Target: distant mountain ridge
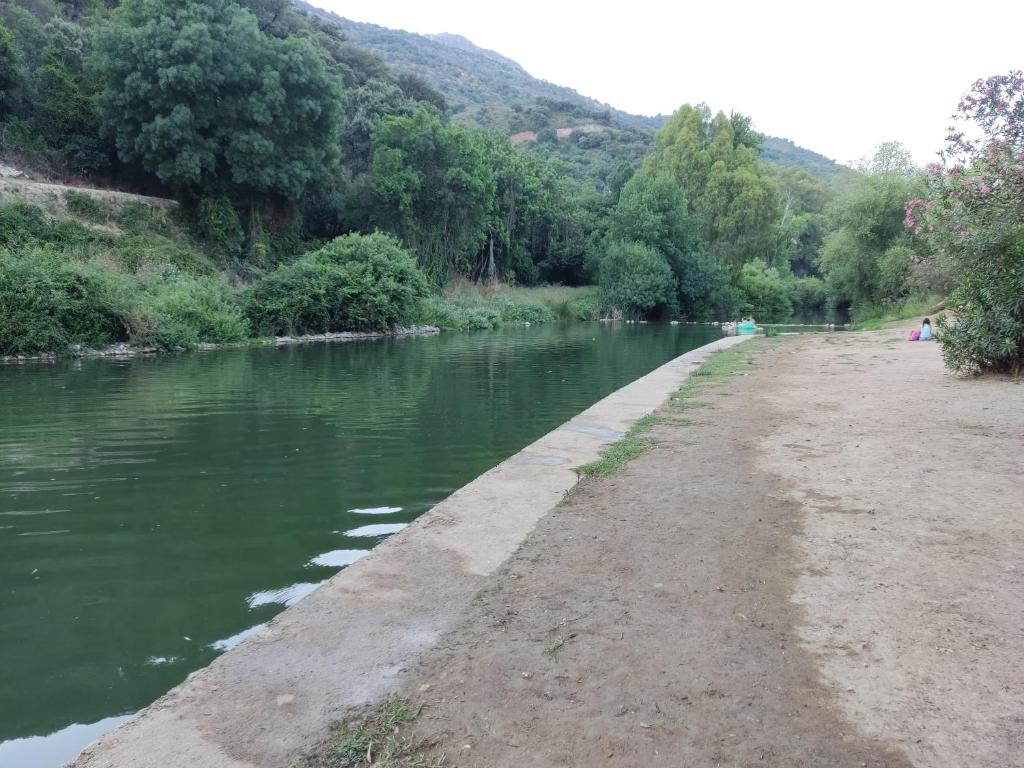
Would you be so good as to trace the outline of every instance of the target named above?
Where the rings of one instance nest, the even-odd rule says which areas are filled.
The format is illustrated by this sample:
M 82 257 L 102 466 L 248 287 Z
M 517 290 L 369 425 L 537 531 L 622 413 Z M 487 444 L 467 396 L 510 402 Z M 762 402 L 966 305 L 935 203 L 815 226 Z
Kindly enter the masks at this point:
M 350 42 L 375 53 L 397 71 L 420 77 L 444 95 L 449 104 L 451 119 L 458 124 L 478 126 L 512 135 L 551 129 L 563 133 L 574 127 L 596 123 L 653 133 L 667 123 L 668 115 L 642 116 L 628 113 L 564 87 L 533 77 L 517 62 L 499 53 L 479 47 L 463 36 L 449 33 L 423 35 L 347 19 L 299 0 L 294 0 L 295 4 L 315 16 L 340 28 Z M 779 164 L 796 166 L 827 182 L 846 168 L 820 154 L 801 147 L 788 140 L 768 136 L 762 148 L 762 159 Z

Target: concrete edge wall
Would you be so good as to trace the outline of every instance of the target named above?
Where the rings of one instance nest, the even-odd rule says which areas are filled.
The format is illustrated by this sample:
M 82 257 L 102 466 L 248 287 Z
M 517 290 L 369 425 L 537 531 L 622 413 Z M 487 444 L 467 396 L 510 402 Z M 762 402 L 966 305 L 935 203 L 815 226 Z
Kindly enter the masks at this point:
M 348 566 L 299 603 L 281 613 L 265 627 L 85 749 L 70 765 L 74 768 L 285 768 L 290 758 L 313 747 L 347 709 L 378 702 L 399 688 L 402 673 L 457 625 L 485 580 L 514 552 L 542 516 L 553 510 L 579 480 L 574 468 L 597 459 L 604 446 L 618 439 L 639 419 L 656 409 L 708 355 L 751 337 L 726 337 L 680 356 L 613 393 L 452 494 L 355 564 Z

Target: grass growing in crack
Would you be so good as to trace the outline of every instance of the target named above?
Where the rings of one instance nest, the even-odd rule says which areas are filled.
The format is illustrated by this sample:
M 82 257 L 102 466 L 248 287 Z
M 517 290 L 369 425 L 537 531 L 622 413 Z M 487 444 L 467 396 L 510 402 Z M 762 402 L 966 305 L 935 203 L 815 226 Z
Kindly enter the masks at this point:
M 443 768 L 446 764 L 443 758 L 428 758 L 419 754 L 421 745 L 399 735 L 400 728 L 416 719 L 420 712 L 405 699 L 396 697 L 368 715 L 341 723 L 318 749 L 312 757 L 301 764 L 301 768 L 357 768 L 372 766 L 379 768 Z
M 691 420 L 677 416 L 672 411 L 683 409 L 711 407 L 709 403 L 696 398 L 709 389 L 719 387 L 729 379 L 750 372 L 755 366 L 755 356 L 765 349 L 763 340 L 753 340 L 709 355 L 697 370 L 691 372 L 680 388 L 670 396 L 668 406 L 638 420 L 623 438 L 605 448 L 599 460 L 576 468 L 580 475 L 602 477 L 616 473 L 631 461 L 654 447 L 655 441 L 645 434 L 655 425 L 684 426 L 692 424 Z
M 582 466 L 577 469 L 579 474 L 589 476 L 605 476 L 610 475 L 618 471 L 633 459 L 649 450 L 654 445 L 653 441 L 644 435 L 652 427 L 659 422 L 657 414 L 650 414 L 637 421 L 624 437 L 604 449 L 600 458 L 596 461 Z

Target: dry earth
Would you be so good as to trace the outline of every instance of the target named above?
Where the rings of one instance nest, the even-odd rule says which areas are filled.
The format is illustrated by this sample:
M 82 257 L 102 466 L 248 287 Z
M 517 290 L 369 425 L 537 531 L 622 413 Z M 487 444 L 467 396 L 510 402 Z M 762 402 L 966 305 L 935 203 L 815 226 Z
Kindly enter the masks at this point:
M 701 396 L 707 407 L 684 410 L 691 423 L 656 427 L 657 447 L 610 478 L 585 481 L 567 502 L 546 517 L 476 599 L 465 624 L 407 674 L 404 693 L 424 709 L 409 735 L 423 739 L 428 752 L 458 766 L 973 766 L 1024 766 L 1024 487 L 1020 460 L 1024 430 L 1024 385 L 1007 379 L 958 379 L 944 373 L 937 345 L 901 341 L 902 330 L 758 341 L 741 348 L 756 366 Z

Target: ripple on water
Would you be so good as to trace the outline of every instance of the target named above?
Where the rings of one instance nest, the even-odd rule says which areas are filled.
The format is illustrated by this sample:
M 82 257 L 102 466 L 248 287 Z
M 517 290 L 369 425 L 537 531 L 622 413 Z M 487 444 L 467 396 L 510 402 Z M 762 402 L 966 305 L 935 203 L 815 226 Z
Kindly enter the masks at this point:
M 244 630 L 227 638 L 212 642 L 209 647 L 215 651 L 221 652 L 225 652 L 235 647 L 244 640 L 254 635 L 266 626 L 265 622 Z
M 369 554 L 369 550 L 341 549 L 330 551 L 312 558 L 308 564 L 310 566 L 337 567 L 342 567 L 353 564 L 366 555 Z
M 342 534 L 348 537 L 378 537 L 393 534 L 405 528 L 408 525 L 404 523 L 397 523 L 393 524 L 378 524 L 362 526 L 351 530 L 346 531 Z
M 386 507 L 370 508 L 360 508 L 347 510 L 350 513 L 364 515 L 381 515 L 397 513 L 402 511 L 403 507 Z
M 276 589 L 255 592 L 247 597 L 246 601 L 250 608 L 254 608 L 267 605 L 278 604 L 290 607 L 317 589 L 323 582 L 315 583 L 298 583 Z

